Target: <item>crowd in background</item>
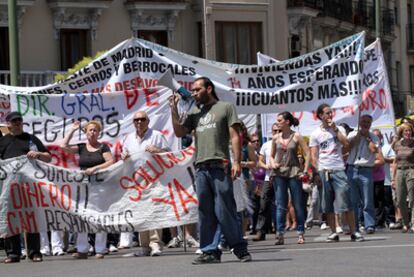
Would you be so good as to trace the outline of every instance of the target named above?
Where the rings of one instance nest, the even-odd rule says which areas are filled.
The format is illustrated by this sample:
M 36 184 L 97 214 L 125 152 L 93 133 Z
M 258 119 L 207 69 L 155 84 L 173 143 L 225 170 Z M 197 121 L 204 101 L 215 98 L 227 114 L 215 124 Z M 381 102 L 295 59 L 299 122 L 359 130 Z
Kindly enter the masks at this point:
M 404 232 L 414 232 L 414 158 L 413 121 L 407 117 L 402 120 L 391 143 L 386 143 L 380 129 L 371 130 L 372 119 L 370 115 L 360 115 L 358 128 L 353 129 L 345 124 L 334 125 L 331 109 L 327 105 L 318 110 L 318 117 L 322 122 L 321 126 L 310 138 L 304 137 L 293 129 L 300 122 L 288 112 L 280 113 L 272 127 L 272 138 L 267 141 L 258 133 L 249 134 L 242 123 L 239 132 L 241 140 L 241 176 L 233 183 L 242 189 L 234 196 L 238 205 L 238 215 L 245 240 L 250 233 L 253 243 L 267 239 L 266 234 L 275 233 L 275 245 L 285 245 L 285 234 L 289 231 L 297 231 L 297 244 L 305 244 L 305 232 L 313 228 L 330 229 L 332 233 L 325 239 L 329 242 L 339 241 L 339 234 L 350 235 L 352 241 L 360 241 L 380 229 L 387 228 Z M 43 255 L 61 256 L 72 252 L 74 258 L 85 259 L 92 255 L 102 258 L 109 253 L 122 249 L 140 246 L 140 251 L 134 252 L 134 256 L 160 256 L 164 247 L 175 248 L 185 245 L 196 250 L 200 247 L 197 224 L 166 229 L 135 233 L 107 234 L 66 233 L 59 231 L 26 236 L 28 251 L 24 247 L 24 240 L 14 236 L 12 243 L 8 237 L 4 245 L 7 255 L 6 263 L 17 262 L 27 254 L 34 261 L 41 261 Z M 97 141 L 102 127 L 97 121 L 91 121 L 83 127 L 87 137 L 86 143 L 70 144 L 71 135 L 82 126 L 76 123 L 63 142 L 62 149 L 68 152 L 78 154 L 80 158 L 80 168 L 90 174 L 113 164 L 112 154 L 106 145 Z M 23 153 L 31 158 L 49 160 L 47 150 L 35 137 L 22 132 L 22 115 L 13 112 L 6 120 L 11 133 L 0 139 L 2 160 Z M 158 153 L 170 150 L 162 134 L 148 127 L 150 119 L 145 112 L 137 112 L 133 119 L 137 132 L 130 135 L 123 146 L 123 159 L 127 159 L 131 153 L 138 151 Z M 21 146 L 23 151 L 7 156 L 10 136 L 14 136 L 30 144 Z M 183 137 L 183 147 L 191 144 L 192 136 Z M 226 249 L 226 239 L 224 236 L 219 246 L 221 250 Z M 36 147 L 31 149 L 35 141 Z

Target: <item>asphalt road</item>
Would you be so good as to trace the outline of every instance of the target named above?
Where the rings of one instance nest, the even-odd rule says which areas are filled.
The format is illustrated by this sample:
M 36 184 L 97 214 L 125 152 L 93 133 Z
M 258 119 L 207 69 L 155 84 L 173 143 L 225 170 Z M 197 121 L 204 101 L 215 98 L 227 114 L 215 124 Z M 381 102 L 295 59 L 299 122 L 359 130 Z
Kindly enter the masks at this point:
M 300 276 L 316 276 L 320 277 L 329 276 L 359 276 L 392 277 L 414 276 L 414 234 L 403 234 L 398 231 L 381 230 L 372 235 L 366 235 L 366 242 L 351 242 L 348 236 L 342 236 L 339 243 L 327 243 L 323 241 L 329 232 L 316 229 L 306 232 L 306 243 L 302 245 L 296 245 L 296 236 L 294 232 L 288 232 L 283 246 L 274 246 L 274 235 L 268 235 L 266 241 L 258 242 L 249 241 L 249 249 L 253 257 L 253 261 L 249 263 L 240 263 L 235 256 L 228 252 L 223 254 L 221 264 L 199 265 L 192 265 L 191 262 L 196 256 L 191 248 L 186 252 L 182 249 L 166 249 L 161 257 L 128 257 L 128 254 L 137 249 L 124 250 L 108 255 L 103 260 L 98 260 L 92 257 L 87 260 L 75 260 L 69 255 L 58 257 L 45 257 L 44 262 L 35 264 L 26 260 L 16 264 L 0 264 L 0 277 L 23 277 L 74 276 L 79 277 L 86 276 L 90 277 L 99 276 L 170 276 L 225 276 L 229 277 L 250 276 L 287 276 L 291 277 Z M 0 258 L 3 259 L 5 254 L 1 251 Z

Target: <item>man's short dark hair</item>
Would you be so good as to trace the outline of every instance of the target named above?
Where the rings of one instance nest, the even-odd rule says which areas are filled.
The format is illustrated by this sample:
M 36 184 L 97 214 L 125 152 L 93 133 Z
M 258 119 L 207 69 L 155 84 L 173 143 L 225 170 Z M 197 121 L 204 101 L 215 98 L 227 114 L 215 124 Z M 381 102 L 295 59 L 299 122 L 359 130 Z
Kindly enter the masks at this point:
M 324 103 L 320 105 L 319 105 L 317 109 L 317 118 L 321 120 L 320 115 L 321 114 L 323 114 L 323 110 L 327 107 L 329 107 L 331 106 L 325 103 Z
M 213 82 L 207 77 L 203 77 L 205 76 L 201 77 L 200 77 L 194 80 L 194 82 L 201 80 L 203 80 L 203 84 L 206 89 L 210 86 L 212 89 L 212 93 L 213 97 L 217 100 L 219 100 L 215 91 L 215 86 Z

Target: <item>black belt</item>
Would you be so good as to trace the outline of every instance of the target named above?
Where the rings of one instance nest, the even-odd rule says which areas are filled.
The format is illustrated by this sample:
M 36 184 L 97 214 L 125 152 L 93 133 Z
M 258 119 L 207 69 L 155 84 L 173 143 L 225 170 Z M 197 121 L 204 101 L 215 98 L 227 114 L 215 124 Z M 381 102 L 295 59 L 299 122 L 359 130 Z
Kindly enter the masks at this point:
M 210 160 L 196 164 L 196 166 L 195 167 L 199 169 L 205 169 L 218 168 L 225 169 L 228 165 L 228 161 L 224 160 Z
M 398 166 L 397 169 L 403 170 L 408 169 L 414 169 L 414 166 Z

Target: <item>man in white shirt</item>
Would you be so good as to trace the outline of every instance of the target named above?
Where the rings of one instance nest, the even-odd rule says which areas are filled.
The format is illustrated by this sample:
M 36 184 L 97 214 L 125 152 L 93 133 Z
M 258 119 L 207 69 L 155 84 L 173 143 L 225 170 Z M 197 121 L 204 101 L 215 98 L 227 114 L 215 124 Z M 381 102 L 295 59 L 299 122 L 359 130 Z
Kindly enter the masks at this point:
M 363 215 L 366 234 L 373 234 L 375 231 L 375 218 L 374 195 L 373 169 L 378 151 L 379 142 L 378 137 L 369 131 L 373 120 L 371 115 L 365 114 L 360 117 L 359 126 L 359 130 L 354 130 L 347 136 L 350 144 L 350 151 L 347 162 L 348 166 L 347 171 L 348 179 L 351 184 L 351 197 L 354 207 L 357 231 L 359 228 L 359 222 L 358 218 L 360 206 L 363 208 Z
M 168 143 L 163 135 L 159 131 L 149 128 L 149 123 L 150 121 L 145 111 L 137 111 L 133 117 L 133 122 L 136 132 L 128 134 L 123 144 L 122 159 L 125 160 L 131 155 L 140 152 L 159 153 L 169 151 Z M 158 256 L 162 254 L 161 247 L 161 230 L 151 230 L 149 231 L 140 232 L 140 241 L 142 249 L 142 253 L 136 253 L 135 256 Z M 121 246 L 127 244 L 131 241 L 132 235 L 131 233 L 121 233 L 120 244 Z
M 336 232 L 335 217 L 335 213 L 343 213 L 350 225 L 351 236 L 351 240 L 355 241 L 359 241 L 363 240 L 362 236 L 358 236 L 355 232 L 355 221 L 350 194 L 350 186 L 345 171 L 345 167 L 342 155 L 342 148 L 349 148 L 349 142 L 345 135 L 345 131 L 341 126 L 337 127 L 333 120 L 333 114 L 329 104 L 321 104 L 317 110 L 317 116 L 322 122 L 321 126 L 312 133 L 310 139 L 310 144 L 312 165 L 318 170 L 322 183 L 322 201 L 321 199 L 322 212 L 326 213 L 328 225 L 330 226 L 332 232 L 326 239 L 327 242 L 335 242 L 339 241 L 339 237 Z

